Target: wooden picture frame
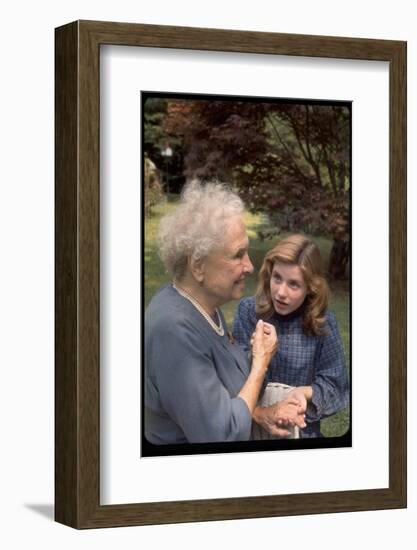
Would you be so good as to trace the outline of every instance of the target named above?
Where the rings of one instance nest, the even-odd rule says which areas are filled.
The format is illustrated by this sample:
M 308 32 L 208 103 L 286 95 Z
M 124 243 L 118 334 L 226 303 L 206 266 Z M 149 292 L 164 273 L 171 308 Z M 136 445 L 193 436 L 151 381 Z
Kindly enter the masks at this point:
M 406 42 L 284 34 L 86 21 L 77 21 L 56 29 L 56 162 L 56 253 L 55 482 L 55 521 L 77 528 L 91 528 L 245 518 L 397 508 L 406 507 Z M 390 235 L 389 252 L 389 488 L 379 489 L 215 499 L 111 505 L 100 505 L 100 417 L 99 272 L 99 184 L 100 164 L 99 153 L 100 45 L 117 45 L 330 58 L 383 61 L 389 62 L 389 156 L 389 231 Z

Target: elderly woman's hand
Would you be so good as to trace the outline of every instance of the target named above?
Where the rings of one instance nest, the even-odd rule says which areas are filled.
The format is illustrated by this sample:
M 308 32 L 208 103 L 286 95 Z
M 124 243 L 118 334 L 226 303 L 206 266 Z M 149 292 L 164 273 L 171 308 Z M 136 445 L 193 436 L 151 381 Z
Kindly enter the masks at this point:
M 297 426 L 302 429 L 306 426 L 305 419 L 305 409 L 296 398 L 291 397 L 285 400 L 280 401 L 269 407 L 256 407 L 253 417 L 256 423 L 260 425 L 272 435 L 284 437 L 291 434 L 287 428 L 289 426 Z
M 276 352 L 278 348 L 278 340 L 275 327 L 270 324 L 263 321 L 259 320 L 257 324 L 255 332 L 252 337 L 251 342 L 252 349 L 253 367 L 258 365 L 263 367 L 266 370 L 273 356 Z

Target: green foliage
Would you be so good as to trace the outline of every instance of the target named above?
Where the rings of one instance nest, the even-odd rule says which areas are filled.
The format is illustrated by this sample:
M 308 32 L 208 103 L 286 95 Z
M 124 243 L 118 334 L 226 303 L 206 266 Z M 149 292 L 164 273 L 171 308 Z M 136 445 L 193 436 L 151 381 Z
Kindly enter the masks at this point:
M 167 99 L 148 97 L 144 104 L 143 116 L 144 124 L 144 151 L 157 167 L 159 175 L 159 182 L 166 192 L 174 191 L 178 192 L 185 181 L 183 174 L 183 147 L 181 135 L 168 135 L 165 129 L 165 120 L 169 103 Z M 173 155 L 169 156 L 164 155 L 164 151 L 169 147 Z
M 154 215 L 145 220 L 144 289 L 144 307 L 146 308 L 152 297 L 159 288 L 170 281 L 168 276 L 158 255 L 156 243 L 157 232 L 160 218 L 175 207 L 175 200 L 159 203 L 154 209 Z M 250 257 L 255 269 L 254 274 L 247 279 L 245 296 L 254 295 L 257 283 L 255 274 L 258 272 L 267 251 L 274 246 L 275 241 L 267 240 L 260 240 L 257 236 L 259 231 L 267 231 L 269 224 L 267 216 L 260 214 L 246 213 L 245 220 L 250 240 Z M 349 286 L 347 281 L 332 281 L 331 286 L 331 297 L 330 308 L 335 314 L 337 318 L 346 356 L 346 364 L 350 365 L 350 339 Z M 322 432 L 326 437 L 343 435 L 349 427 L 349 410 L 344 410 L 322 421 Z M 332 244 L 327 237 L 312 237 L 319 247 L 324 261 L 328 260 Z M 231 328 L 238 302 L 230 302 L 222 307 L 229 328 Z
M 144 107 L 144 149 L 152 159 L 153 158 L 158 155 L 161 148 L 166 139 L 166 135 L 163 129 L 163 121 L 166 115 L 167 105 L 167 100 L 159 98 L 147 98 Z

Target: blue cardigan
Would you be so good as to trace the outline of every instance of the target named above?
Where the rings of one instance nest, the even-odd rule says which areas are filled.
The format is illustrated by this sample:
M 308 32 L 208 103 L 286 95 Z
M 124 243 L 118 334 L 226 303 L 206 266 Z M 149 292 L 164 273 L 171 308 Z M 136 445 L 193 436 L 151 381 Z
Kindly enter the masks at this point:
M 145 437 L 154 444 L 190 443 L 249 440 L 252 421 L 246 402 L 237 396 L 249 375 L 247 355 L 238 344 L 232 344 L 227 336 L 226 323 L 221 314 L 225 335 L 220 337 L 192 304 L 175 290 L 171 284 L 160 290 L 152 299 L 145 313 L 145 336 L 144 343 L 145 355 L 144 390 L 145 400 L 144 415 Z

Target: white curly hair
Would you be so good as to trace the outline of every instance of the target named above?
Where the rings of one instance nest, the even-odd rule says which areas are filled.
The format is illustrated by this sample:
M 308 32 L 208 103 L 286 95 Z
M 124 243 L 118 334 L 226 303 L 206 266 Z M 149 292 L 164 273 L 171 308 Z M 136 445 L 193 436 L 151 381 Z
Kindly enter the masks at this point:
M 227 185 L 216 180 L 204 183 L 194 180 L 184 185 L 179 204 L 174 211 L 162 218 L 159 229 L 158 240 L 159 254 L 168 273 L 175 278 L 181 279 L 185 273 L 188 257 L 190 256 L 197 260 L 204 258 L 214 249 L 223 246 L 227 227 L 232 216 L 244 214 L 244 204 L 238 195 Z

